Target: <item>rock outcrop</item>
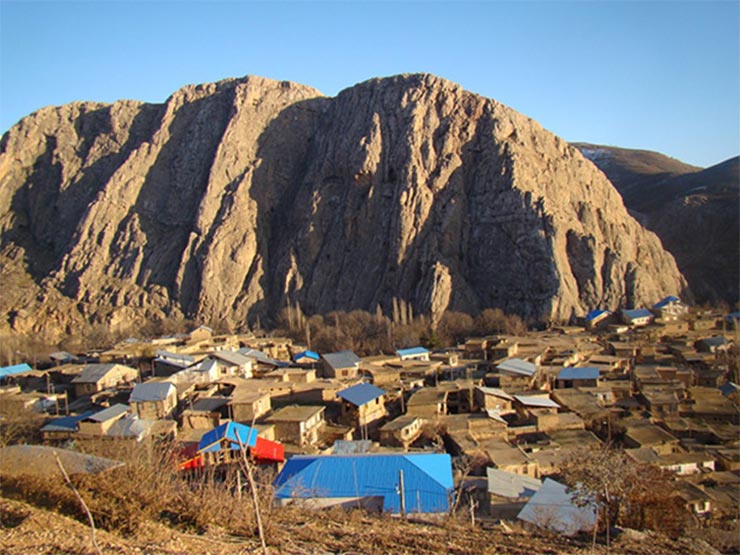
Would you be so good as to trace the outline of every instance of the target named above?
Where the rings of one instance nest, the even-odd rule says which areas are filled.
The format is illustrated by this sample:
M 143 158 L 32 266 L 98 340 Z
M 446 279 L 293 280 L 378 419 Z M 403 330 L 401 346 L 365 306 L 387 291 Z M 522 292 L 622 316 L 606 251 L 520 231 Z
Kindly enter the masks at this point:
M 3 136 L 0 148 L 0 269 L 13 292 L 1 303 L 10 328 L 63 331 L 78 321 L 97 321 L 116 326 L 180 314 L 239 327 L 297 300 L 310 314 L 350 308 L 389 310 L 393 297 L 406 300 L 417 314 L 496 307 L 537 320 L 567 320 L 596 306 L 619 307 L 651 303 L 686 286 L 670 254 L 628 214 L 620 196 L 603 174 L 577 150 L 527 117 L 432 75 L 416 74 L 366 81 L 327 99 L 310 87 L 253 77 L 182 88 L 160 106 L 126 101 L 110 105 L 82 103 L 43 109 L 22 120 Z

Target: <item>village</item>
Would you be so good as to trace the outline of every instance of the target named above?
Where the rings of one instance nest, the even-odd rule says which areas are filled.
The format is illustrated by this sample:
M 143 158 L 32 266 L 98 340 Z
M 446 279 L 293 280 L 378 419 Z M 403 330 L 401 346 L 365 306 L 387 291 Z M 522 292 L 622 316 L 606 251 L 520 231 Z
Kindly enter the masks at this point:
M 550 503 L 558 514 L 569 512 L 558 522 L 549 518 L 547 525 L 567 534 L 593 527 L 594 515 L 585 508 L 570 506 L 565 486 L 556 481 L 562 463 L 578 449 L 617 446 L 636 464 L 649 463 L 676 474 L 676 497 L 699 523 L 736 519 L 740 502 L 738 340 L 740 314 L 690 308 L 676 297 L 667 297 L 648 309 L 589 312 L 580 324 L 518 334 L 470 338 L 455 347 L 432 350 L 414 344 L 390 354 L 362 357 L 349 350 L 321 354 L 285 338 L 246 334 L 218 335 L 205 325 L 186 333 L 149 340 L 128 339 L 107 350 L 85 353 L 56 352 L 32 367 L 28 362 L 0 368 L 0 403 L 46 416 L 40 431 L 43 444 L 62 447 L 100 439 L 137 443 L 167 440 L 176 444 L 182 473 L 231 464 L 247 449 L 253 462 L 276 467 L 275 500 L 279 505 L 300 501 L 312 507 L 358 507 L 394 513 L 446 514 L 463 499 L 477 518 L 537 522 L 537 514 Z

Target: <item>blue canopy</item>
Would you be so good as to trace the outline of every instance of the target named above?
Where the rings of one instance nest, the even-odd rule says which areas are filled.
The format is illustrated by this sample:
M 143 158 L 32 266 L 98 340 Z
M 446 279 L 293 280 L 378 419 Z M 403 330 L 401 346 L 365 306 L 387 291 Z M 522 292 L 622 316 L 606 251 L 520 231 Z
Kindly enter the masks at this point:
M 198 452 L 215 452 L 221 450 L 224 440 L 228 441 L 230 450 L 240 450 L 239 441 L 244 446 L 255 447 L 257 440 L 258 431 L 245 425 L 234 422 L 227 422 L 207 432 L 202 436 L 198 446 Z

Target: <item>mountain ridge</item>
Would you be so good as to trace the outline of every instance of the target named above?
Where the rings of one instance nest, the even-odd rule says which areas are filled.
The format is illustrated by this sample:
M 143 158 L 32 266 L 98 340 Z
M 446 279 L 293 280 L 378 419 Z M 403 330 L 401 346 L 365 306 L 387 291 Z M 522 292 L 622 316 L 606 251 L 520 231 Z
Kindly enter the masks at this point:
M 0 148 L 0 250 L 5 269 L 30 286 L 18 288 L 2 308 L 11 330 L 67 329 L 77 320 L 116 326 L 181 314 L 238 327 L 270 315 L 288 302 L 300 302 L 307 312 L 323 313 L 337 309 L 389 310 L 393 296 L 408 302 L 417 313 L 437 317 L 447 309 L 471 311 L 494 306 L 535 320 L 566 320 L 592 307 L 643 304 L 687 288 L 670 255 L 628 215 L 621 198 L 605 177 L 575 149 L 521 113 L 428 73 L 365 80 L 331 98 L 308 86 L 250 76 L 182 87 L 160 105 L 123 101 L 108 105 L 79 103 L 41 110 L 23 119 L 3 136 Z

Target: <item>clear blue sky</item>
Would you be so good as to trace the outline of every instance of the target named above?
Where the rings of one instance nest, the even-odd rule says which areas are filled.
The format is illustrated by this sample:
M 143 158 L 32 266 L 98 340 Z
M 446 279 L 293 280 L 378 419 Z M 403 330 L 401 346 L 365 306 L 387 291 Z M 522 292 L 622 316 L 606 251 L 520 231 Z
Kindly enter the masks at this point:
M 342 89 L 369 78 L 408 72 L 430 72 L 459 83 L 469 90 L 496 99 L 539 121 L 543 126 L 566 139 L 656 150 L 696 165 L 709 166 L 740 153 L 740 2 L 379 2 L 109 2 L 45 2 L 0 0 L 0 131 L 4 132 L 22 117 L 43 106 L 79 100 L 113 101 L 124 97 L 160 103 L 182 85 L 252 74 L 309 84 L 331 97 Z

